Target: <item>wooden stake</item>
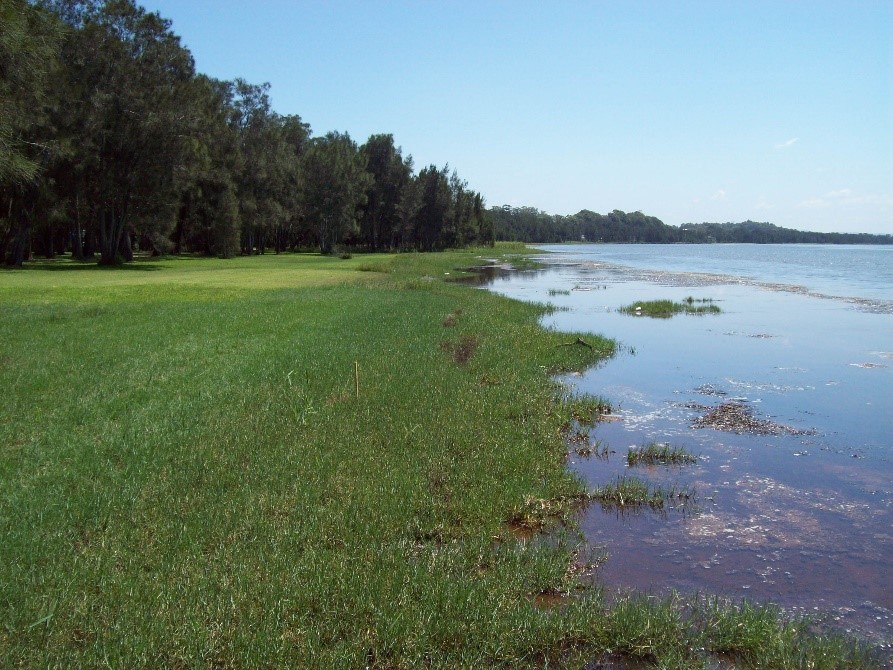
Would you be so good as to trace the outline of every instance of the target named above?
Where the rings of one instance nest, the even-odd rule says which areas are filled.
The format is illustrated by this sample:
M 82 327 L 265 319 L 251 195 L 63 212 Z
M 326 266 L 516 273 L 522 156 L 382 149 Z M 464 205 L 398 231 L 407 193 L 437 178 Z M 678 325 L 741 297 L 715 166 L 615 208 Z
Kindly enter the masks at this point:
M 355 361 L 355 383 L 356 397 L 358 400 L 359 396 L 359 380 L 358 363 L 359 362 Z

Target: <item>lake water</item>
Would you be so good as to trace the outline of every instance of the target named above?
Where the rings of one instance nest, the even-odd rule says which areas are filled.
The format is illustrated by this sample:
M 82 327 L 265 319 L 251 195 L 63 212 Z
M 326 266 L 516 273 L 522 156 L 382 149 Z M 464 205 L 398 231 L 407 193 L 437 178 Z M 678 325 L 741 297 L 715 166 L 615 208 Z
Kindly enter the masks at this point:
M 855 633 L 890 651 L 893 640 L 893 247 L 792 245 L 561 245 L 544 247 L 546 269 L 497 277 L 488 288 L 518 299 L 551 303 L 562 309 L 546 319 L 548 327 L 605 334 L 621 343 L 618 355 L 596 368 L 564 380 L 573 388 L 605 397 L 613 404 L 617 420 L 597 424 L 589 438 L 611 450 L 607 458 L 570 456 L 570 463 L 592 487 L 629 473 L 657 484 L 693 487 L 697 494 L 696 511 L 620 515 L 591 504 L 581 522 L 588 541 L 609 554 L 597 577 L 607 586 L 664 593 L 671 589 L 687 592 L 706 591 L 776 603 L 791 613 L 819 613 L 827 625 Z M 788 429 L 779 434 L 740 434 L 692 424 L 710 409 L 728 401 L 744 406 L 754 417 Z M 715 300 L 722 314 L 655 319 L 618 313 L 618 308 L 638 300 L 688 298 Z M 669 443 L 701 456 L 696 464 L 673 467 L 626 467 L 626 450 L 652 442 Z

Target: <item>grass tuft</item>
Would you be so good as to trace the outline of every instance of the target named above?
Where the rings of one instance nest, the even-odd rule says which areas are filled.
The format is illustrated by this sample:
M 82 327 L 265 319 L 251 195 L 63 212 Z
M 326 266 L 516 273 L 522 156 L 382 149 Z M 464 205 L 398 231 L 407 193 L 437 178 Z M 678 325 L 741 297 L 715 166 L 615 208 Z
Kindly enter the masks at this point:
M 680 465 L 697 462 L 697 456 L 690 453 L 683 448 L 655 442 L 651 442 L 637 449 L 628 449 L 627 462 L 630 467 L 641 464 L 647 464 L 651 465 L 662 464 Z
M 696 300 L 689 296 L 682 302 L 676 302 L 668 300 L 638 301 L 620 308 L 619 312 L 636 316 L 646 316 L 654 318 L 669 318 L 681 313 L 696 315 L 713 314 L 721 313 L 721 309 L 713 303 L 712 299 L 704 299 Z
M 571 418 L 581 426 L 586 427 L 594 426 L 600 419 L 603 415 L 610 414 L 612 410 L 610 402 L 603 398 L 588 394 L 579 394 L 570 398 L 567 402 Z
M 662 512 L 665 508 L 675 508 L 690 509 L 696 502 L 696 495 L 694 491 L 686 487 L 680 488 L 675 487 L 665 488 L 635 477 L 625 476 L 618 476 L 615 482 L 598 487 L 590 493 L 590 499 L 597 501 L 606 509 L 627 510 L 637 511 L 646 508 Z

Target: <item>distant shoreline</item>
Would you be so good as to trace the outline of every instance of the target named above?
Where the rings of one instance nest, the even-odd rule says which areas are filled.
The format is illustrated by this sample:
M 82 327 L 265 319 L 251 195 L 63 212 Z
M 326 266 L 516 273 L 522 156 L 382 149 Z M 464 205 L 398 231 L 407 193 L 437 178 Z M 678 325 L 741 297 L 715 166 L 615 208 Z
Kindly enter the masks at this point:
M 529 244 L 570 242 L 630 244 L 702 244 L 725 243 L 780 244 L 874 245 L 893 245 L 893 235 L 885 234 L 822 232 L 803 231 L 780 227 L 772 223 L 748 221 L 737 223 L 686 223 L 673 227 L 654 217 L 637 211 L 627 213 L 617 210 L 607 214 L 599 214 L 585 209 L 573 215 L 551 215 L 532 208 L 513 208 L 505 206 L 490 208 L 489 214 L 493 220 L 496 239 L 504 241 L 522 241 Z

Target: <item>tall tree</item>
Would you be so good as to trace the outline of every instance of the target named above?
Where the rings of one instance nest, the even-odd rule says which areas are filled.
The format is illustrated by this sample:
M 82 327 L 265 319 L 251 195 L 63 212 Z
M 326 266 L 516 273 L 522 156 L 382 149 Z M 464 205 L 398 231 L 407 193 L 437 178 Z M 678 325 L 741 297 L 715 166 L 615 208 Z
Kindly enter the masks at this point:
M 239 252 L 241 222 L 236 191 L 236 180 L 242 169 L 243 158 L 240 150 L 238 132 L 231 122 L 233 112 L 231 95 L 232 85 L 200 75 L 195 80 L 195 134 L 190 149 L 193 154 L 192 169 L 184 175 L 180 189 L 180 202 L 176 225 L 173 235 L 173 248 L 178 253 L 188 249 L 207 255 L 230 257 Z
M 424 251 L 433 251 L 444 247 L 443 230 L 449 221 L 452 199 L 447 166 L 439 171 L 435 165 L 430 165 L 422 170 L 418 176 L 420 200 L 418 210 L 415 217 L 414 235 L 417 247 Z
M 330 132 L 326 135 L 311 141 L 302 159 L 303 174 L 301 196 L 304 212 L 308 222 L 316 228 L 320 252 L 329 253 L 350 234 L 356 231 L 361 208 L 366 202 L 366 192 L 372 182 L 372 178 L 365 168 L 365 161 L 356 144 L 347 133 Z
M 57 64 L 57 57 L 62 34 L 61 23 L 49 12 L 24 0 L 3 0 L 0 4 L 0 258 L 6 256 L 10 265 L 21 265 L 28 250 L 40 178 L 55 150 L 48 128 L 48 84 Z
M 180 177 L 192 155 L 188 148 L 191 141 L 194 68 L 191 56 L 170 29 L 170 22 L 135 5 L 131 0 L 111 0 L 101 5 L 86 1 L 57 2 L 58 13 L 73 27 L 66 45 L 67 95 L 71 96 L 64 122 L 76 146 L 78 183 L 90 217 L 96 222 L 102 264 L 111 264 L 132 257 L 129 234 L 135 228 L 145 235 L 164 234 L 173 225 L 181 181 Z
M 361 237 L 364 243 L 377 250 L 385 246 L 394 246 L 394 234 L 399 225 L 399 208 L 406 187 L 411 177 L 411 158 L 404 160 L 401 149 L 395 146 L 392 134 L 379 134 L 371 136 L 361 148 L 366 161 L 367 170 L 372 176 L 372 182 L 366 193 L 367 201 L 361 222 Z
M 275 249 L 277 253 L 284 251 L 290 245 L 296 245 L 300 240 L 301 225 L 304 215 L 300 197 L 300 184 L 302 177 L 301 159 L 310 141 L 310 126 L 302 121 L 299 115 L 290 115 L 277 117 L 276 153 L 279 165 L 279 182 L 277 196 L 281 202 L 282 214 L 275 223 L 273 230 L 275 235 Z

